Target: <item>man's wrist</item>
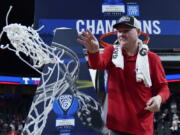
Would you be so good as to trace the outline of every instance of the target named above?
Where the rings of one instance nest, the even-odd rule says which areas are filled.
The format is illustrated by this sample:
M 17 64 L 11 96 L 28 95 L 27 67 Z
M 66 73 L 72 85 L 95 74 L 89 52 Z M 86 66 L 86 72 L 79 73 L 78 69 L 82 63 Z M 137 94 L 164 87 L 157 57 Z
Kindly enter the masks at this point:
M 92 53 L 90 54 L 95 53 L 99 52 L 99 50 L 94 50 L 92 51 L 88 51 L 88 53 Z

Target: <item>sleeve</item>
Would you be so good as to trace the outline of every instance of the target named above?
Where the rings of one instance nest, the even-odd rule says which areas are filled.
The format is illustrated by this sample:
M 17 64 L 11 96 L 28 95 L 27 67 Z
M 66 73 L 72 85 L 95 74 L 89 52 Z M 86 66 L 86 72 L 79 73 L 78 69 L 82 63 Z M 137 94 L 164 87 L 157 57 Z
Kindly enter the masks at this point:
M 112 58 L 112 55 L 114 48 L 113 46 L 108 46 L 107 48 L 106 46 L 103 53 L 98 52 L 94 53 L 89 53 L 88 51 L 88 63 L 90 67 L 91 68 L 95 69 L 102 70 L 106 69 L 110 63 Z
M 153 65 L 152 63 L 153 67 L 152 72 L 153 73 L 152 78 L 152 83 L 153 93 L 156 95 L 160 95 L 162 98 L 162 103 L 167 102 L 165 101 L 169 98 L 170 94 L 170 91 L 168 86 L 168 82 L 167 82 L 164 70 L 160 60 L 159 56 L 155 54 L 155 56 L 153 60 Z

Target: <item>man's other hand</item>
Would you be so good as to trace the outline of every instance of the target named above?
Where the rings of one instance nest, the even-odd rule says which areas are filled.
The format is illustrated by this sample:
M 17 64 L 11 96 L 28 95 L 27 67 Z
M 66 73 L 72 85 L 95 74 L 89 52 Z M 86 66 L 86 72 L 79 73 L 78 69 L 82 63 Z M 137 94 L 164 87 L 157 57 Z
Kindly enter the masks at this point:
M 160 95 L 156 95 L 158 96 L 155 96 L 149 99 L 149 100 L 146 105 L 145 110 L 148 110 L 152 112 L 156 112 L 160 110 L 161 105 L 162 101 L 162 97 Z

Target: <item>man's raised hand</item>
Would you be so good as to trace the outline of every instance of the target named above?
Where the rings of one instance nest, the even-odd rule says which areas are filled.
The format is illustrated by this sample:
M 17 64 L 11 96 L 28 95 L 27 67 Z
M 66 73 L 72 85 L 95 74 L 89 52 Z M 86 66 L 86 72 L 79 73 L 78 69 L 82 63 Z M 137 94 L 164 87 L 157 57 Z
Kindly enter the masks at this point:
M 91 53 L 95 53 L 99 51 L 99 43 L 96 37 L 88 30 L 84 31 L 80 34 L 79 35 L 77 40 L 80 44 L 84 45 L 88 52 Z

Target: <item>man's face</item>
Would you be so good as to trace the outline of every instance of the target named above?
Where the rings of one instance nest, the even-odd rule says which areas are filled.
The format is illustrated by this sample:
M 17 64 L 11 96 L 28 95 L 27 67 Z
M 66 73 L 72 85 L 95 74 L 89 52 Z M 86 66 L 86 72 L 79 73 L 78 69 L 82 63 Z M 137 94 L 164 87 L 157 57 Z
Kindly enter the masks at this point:
M 119 33 L 118 31 L 117 37 L 121 45 L 122 44 L 123 45 L 135 43 L 137 40 L 139 35 L 139 31 L 135 28 L 133 28 L 129 26 L 125 25 L 121 25 L 118 29 Z

